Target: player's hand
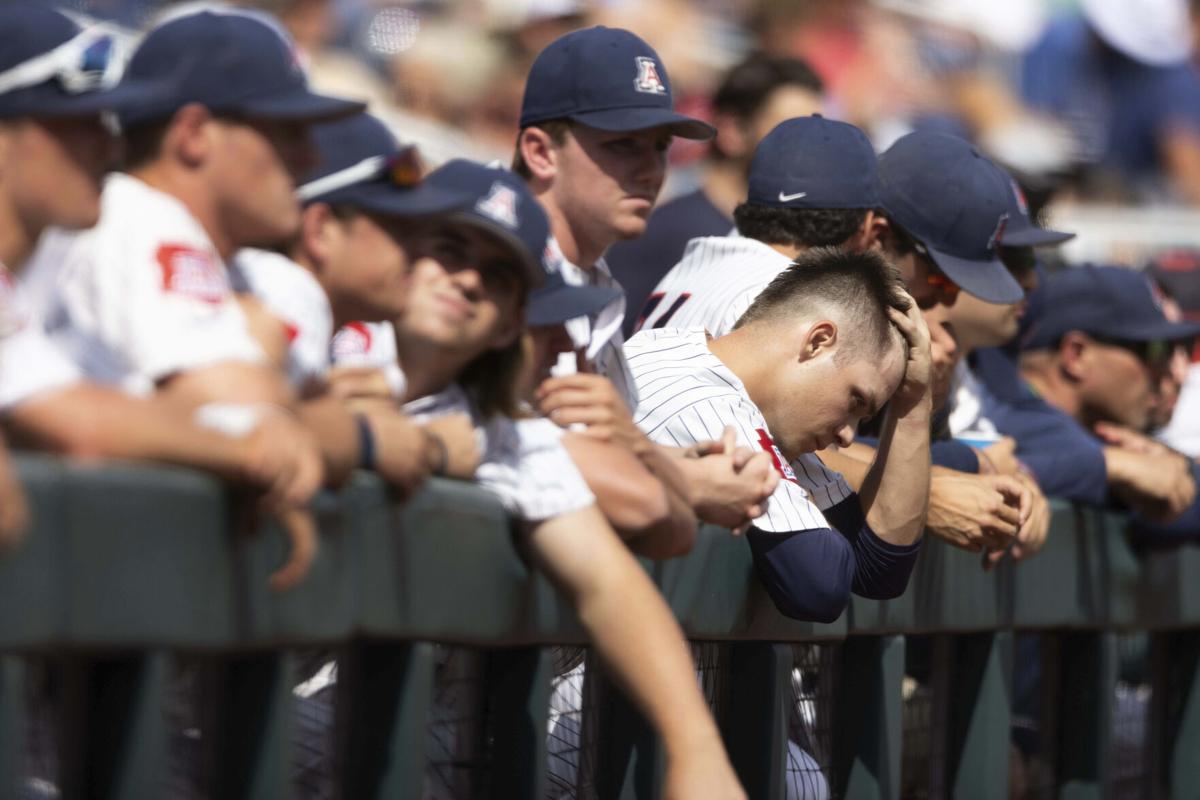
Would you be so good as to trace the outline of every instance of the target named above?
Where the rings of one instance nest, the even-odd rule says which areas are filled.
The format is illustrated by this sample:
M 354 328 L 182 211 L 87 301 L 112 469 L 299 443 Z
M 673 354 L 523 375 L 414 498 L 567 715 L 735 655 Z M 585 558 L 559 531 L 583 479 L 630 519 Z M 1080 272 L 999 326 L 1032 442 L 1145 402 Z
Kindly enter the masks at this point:
M 281 412 L 264 415 L 253 430 L 240 440 L 244 477 L 247 482 L 268 489 L 263 501 L 266 509 L 275 510 L 285 507 L 296 507 L 305 505 L 320 487 L 324 479 L 324 465 L 318 444 L 314 436 L 291 415 Z
M 1037 554 L 1043 547 L 1049 532 L 1052 514 L 1048 500 L 1031 476 L 1023 471 L 1019 471 L 1012 476 L 1024 485 L 1030 496 L 1029 514 L 1018 530 L 1015 541 L 1006 550 L 990 550 L 985 555 L 985 568 L 990 568 L 1000 561 L 1006 554 L 1019 561 Z
M 360 412 L 370 427 L 375 441 L 375 471 L 403 497 L 408 497 L 422 485 L 430 474 L 434 457 L 429 440 L 419 425 L 395 409 L 376 409 Z
M 1185 458 L 1164 444 L 1145 435 L 1127 427 L 1107 422 L 1097 422 L 1093 428 L 1096 435 L 1106 443 L 1129 451 L 1148 455 L 1163 456 L 1177 455 L 1181 458 Z
M 21 541 L 28 529 L 30 521 L 30 511 L 26 495 L 17 475 L 16 471 L 5 450 L 0 445 L 0 551 L 13 547 Z
M 727 426 L 720 441 L 708 447 L 705 454 L 696 459 L 684 459 L 680 463 L 687 477 L 691 503 L 698 517 L 706 522 L 731 529 L 735 535 L 740 534 L 752 521 L 766 512 L 770 497 L 778 485 L 780 477 L 767 453 L 761 451 L 751 454 L 748 448 L 737 447 L 736 432 L 732 426 Z
M 1135 451 L 1120 447 L 1106 447 L 1104 453 L 1110 485 L 1117 496 L 1148 519 L 1158 522 L 1170 522 L 1184 512 L 1195 500 L 1197 489 L 1188 460 L 1173 451 L 1162 454 Z
M 469 480 L 473 478 L 482 458 L 478 438 L 473 424 L 467 414 L 450 414 L 430 421 L 424 424 L 425 429 L 440 439 L 445 448 L 446 462 L 443 474 L 448 477 Z
M 396 400 L 384 371 L 367 367 L 333 367 L 326 376 L 331 393 L 344 400 L 352 400 L 366 398 L 385 399 L 392 402 Z
M 591 373 L 579 373 L 571 375 L 547 378 L 535 391 L 535 403 L 542 414 L 561 427 L 567 428 L 575 423 L 585 425 L 584 433 L 602 441 L 613 441 L 639 454 L 649 443 L 646 437 L 634 424 L 630 412 L 611 381 L 603 376 Z
M 984 448 L 976 450 L 979 457 L 980 474 L 993 474 L 1014 475 L 1019 471 L 1020 463 L 1015 454 L 1016 444 L 1014 439 L 1007 436 Z
M 284 564 L 269 576 L 269 587 L 276 591 L 286 591 L 298 585 L 307 575 L 316 556 L 318 545 L 317 527 L 312 512 L 303 508 L 292 507 L 278 511 L 276 518 L 284 532 L 289 544 L 288 557 Z
M 974 552 L 985 550 L 1004 550 L 1016 541 L 1017 533 L 1033 512 L 1033 498 L 1028 489 L 1012 476 L 963 474 L 959 475 L 936 475 L 931 479 L 929 511 L 926 526 L 931 533 L 953 545 Z
M 906 361 L 904 379 L 890 400 L 894 412 L 902 417 L 930 398 L 932 375 L 931 337 L 930 330 L 915 302 L 910 298 L 910 307 L 905 313 L 889 308 L 889 315 L 893 324 L 899 329 L 906 343 Z

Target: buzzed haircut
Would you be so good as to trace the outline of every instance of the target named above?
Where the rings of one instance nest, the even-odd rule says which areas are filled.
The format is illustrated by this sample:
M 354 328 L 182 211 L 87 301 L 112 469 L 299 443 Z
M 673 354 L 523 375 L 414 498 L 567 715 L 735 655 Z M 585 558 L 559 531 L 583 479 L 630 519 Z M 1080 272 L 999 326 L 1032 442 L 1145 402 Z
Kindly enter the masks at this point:
M 846 354 L 853 350 L 868 358 L 881 353 L 899 336 L 889 317 L 889 308 L 907 312 L 911 304 L 899 270 L 882 255 L 874 250 L 857 253 L 826 247 L 803 252 L 763 290 L 735 325 L 735 329 L 762 322 L 785 321 L 807 315 L 832 313 L 851 328 L 850 332 L 856 339 L 861 336 L 864 347 L 846 348 Z
M 809 248 L 842 245 L 863 226 L 868 209 L 824 209 L 772 207 L 743 202 L 734 209 L 734 221 L 739 234 L 744 237 L 774 245 Z

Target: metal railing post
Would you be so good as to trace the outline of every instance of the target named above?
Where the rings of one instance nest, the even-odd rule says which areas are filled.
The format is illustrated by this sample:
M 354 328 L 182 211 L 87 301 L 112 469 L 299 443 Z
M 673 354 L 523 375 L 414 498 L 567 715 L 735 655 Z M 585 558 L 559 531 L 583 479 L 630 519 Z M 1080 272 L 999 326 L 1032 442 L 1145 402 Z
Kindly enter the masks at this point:
M 1157 633 L 1153 636 L 1151 657 L 1153 686 L 1148 751 L 1152 759 L 1150 773 L 1152 797 L 1187 798 L 1200 794 L 1200 632 L 1188 630 Z
M 553 670 L 553 660 L 548 649 L 537 647 L 497 649 L 486 654 L 484 671 L 485 691 L 492 746 L 491 757 L 491 796 L 495 798 L 525 798 L 540 800 L 545 796 L 547 788 L 547 744 L 550 689 Z
M 335 761 L 342 785 L 342 796 L 347 798 L 413 800 L 421 797 L 425 763 L 425 742 L 434 678 L 434 645 L 427 643 L 398 643 L 369 641 L 355 643 L 344 649 L 338 661 L 335 720 Z
M 945 743 L 945 759 L 941 785 L 947 797 L 995 798 L 1004 800 L 1007 796 L 1011 727 L 1011 684 L 1012 634 L 1008 630 L 935 637 L 935 669 L 947 670 L 941 701 L 945 703 L 945 726 L 939 734 Z
M 722 731 L 728 754 L 748 796 L 765 800 L 782 800 L 785 796 L 788 744 L 788 713 L 794 702 L 791 678 L 793 659 L 791 645 L 747 642 L 730 644 L 729 649 L 728 688 L 728 713 L 722 722 Z
M 835 723 L 833 783 L 837 796 L 853 800 L 857 798 L 899 798 L 901 785 L 902 703 L 901 696 L 905 662 L 905 642 L 903 636 L 851 636 L 843 645 Z
M 1063 632 L 1059 638 L 1060 668 L 1056 780 L 1059 798 L 1106 798 L 1112 739 L 1112 710 L 1117 674 L 1116 634 L 1103 631 Z

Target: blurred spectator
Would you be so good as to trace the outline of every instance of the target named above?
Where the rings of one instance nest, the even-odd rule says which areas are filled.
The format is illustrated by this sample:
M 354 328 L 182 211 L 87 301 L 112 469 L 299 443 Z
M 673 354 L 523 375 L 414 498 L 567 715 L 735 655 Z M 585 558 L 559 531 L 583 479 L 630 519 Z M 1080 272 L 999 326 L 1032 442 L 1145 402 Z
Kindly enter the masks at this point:
M 1200 340 L 1185 356 L 1177 386 L 1173 386 L 1178 392 L 1173 405 L 1173 412 L 1167 416 L 1165 427 L 1159 432 L 1159 439 L 1194 459 L 1200 459 Z M 1151 264 L 1148 271 L 1164 293 L 1164 310 L 1168 315 L 1200 323 L 1200 254 L 1189 251 L 1175 251 L 1158 256 Z
M 652 289 L 681 258 L 688 241 L 694 237 L 727 235 L 733 227 L 733 209 L 747 197 L 747 178 L 752 155 L 759 141 L 782 121 L 822 110 L 822 83 L 803 61 L 755 54 L 729 71 L 713 98 L 713 122 L 717 130 L 701 180 L 700 188 L 660 206 L 651 216 L 645 233 L 636 240 L 617 243 L 606 253 L 606 260 L 626 294 L 625 334 L 631 336 L 643 306 Z
M 1140 515 L 1139 531 L 1156 539 L 1195 535 L 1200 528 L 1200 509 L 1195 502 L 1195 466 L 1178 454 L 1138 433 L 1149 421 L 1159 379 L 1169 366 L 1172 342 L 1196 337 L 1200 325 L 1169 322 L 1160 310 L 1146 277 L 1122 268 L 1086 266 L 1050 276 L 1031 299 L 1019 368 L 1023 386 L 988 385 L 994 395 L 984 410 L 1000 431 L 1017 439 L 1017 455 L 1028 465 L 1046 494 L 1103 507 L 1114 501 Z M 987 370 L 985 380 L 995 380 L 997 372 Z
M 1081 15 L 1057 19 L 1025 57 L 1021 89 L 1030 105 L 1054 114 L 1071 125 L 1080 142 L 1084 159 L 1096 165 L 1095 180 L 1088 188 L 1104 196 L 1119 198 L 1160 197 L 1165 190 L 1192 204 L 1200 203 L 1200 79 L 1191 60 L 1192 42 L 1186 0 L 1148 0 L 1136 3 L 1125 0 L 1084 0 Z

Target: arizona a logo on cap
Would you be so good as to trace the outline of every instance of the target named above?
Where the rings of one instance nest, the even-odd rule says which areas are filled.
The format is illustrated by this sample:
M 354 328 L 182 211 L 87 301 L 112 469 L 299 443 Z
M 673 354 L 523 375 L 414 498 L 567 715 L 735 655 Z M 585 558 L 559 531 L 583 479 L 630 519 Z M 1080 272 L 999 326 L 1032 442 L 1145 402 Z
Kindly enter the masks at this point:
M 510 229 L 516 229 L 518 225 L 517 210 L 517 196 L 514 190 L 500 181 L 495 181 L 487 195 L 476 203 L 475 210 Z
M 1002 239 L 1010 215 L 1006 212 L 1000 215 L 996 227 L 990 237 L 987 246 L 989 250 L 994 250 L 1002 244 Z
M 653 58 L 643 56 L 636 58 L 637 74 L 634 83 L 635 88 L 638 92 L 663 95 L 667 93 L 666 87 L 659 75 L 657 66 Z
M 1029 209 L 1027 200 L 1025 195 L 1018 183 L 1014 180 L 1010 180 L 1018 208 L 1023 215 L 1029 216 Z

